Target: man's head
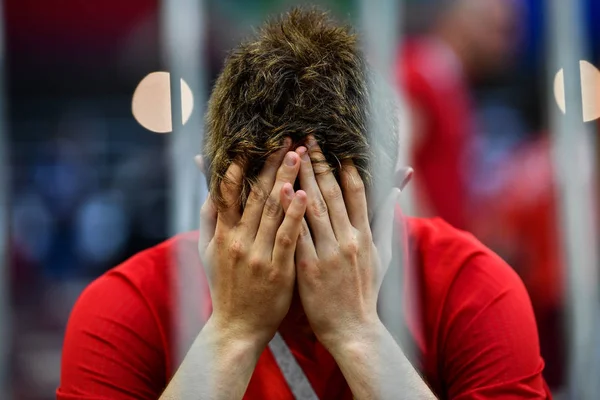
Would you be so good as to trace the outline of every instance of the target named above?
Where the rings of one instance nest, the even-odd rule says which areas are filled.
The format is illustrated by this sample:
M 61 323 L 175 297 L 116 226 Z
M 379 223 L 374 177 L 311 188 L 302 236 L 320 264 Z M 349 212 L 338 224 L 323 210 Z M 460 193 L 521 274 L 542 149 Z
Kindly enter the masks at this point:
M 479 76 L 499 71 L 509 62 L 515 50 L 519 35 L 520 19 L 519 0 L 441 0 L 444 5 L 441 9 L 437 26 L 443 36 L 450 40 L 465 64 L 469 72 L 474 75 Z
M 369 73 L 356 36 L 349 28 L 336 25 L 327 15 L 317 11 L 294 10 L 283 17 L 267 22 L 252 39 L 239 45 L 226 60 L 223 71 L 218 78 L 208 104 L 204 149 L 210 193 L 216 204 L 222 207 L 221 184 L 231 162 L 239 163 L 244 171 L 241 205 L 244 205 L 250 190 L 268 155 L 280 148 L 285 137 L 290 137 L 296 147 L 303 144 L 309 134 L 314 135 L 323 151 L 329 164 L 337 174 L 343 160 L 352 158 L 368 188 L 387 182 L 390 187 L 397 157 L 396 113 L 390 101 L 375 103 L 381 96 L 374 96 Z M 381 129 L 370 129 L 376 119 Z

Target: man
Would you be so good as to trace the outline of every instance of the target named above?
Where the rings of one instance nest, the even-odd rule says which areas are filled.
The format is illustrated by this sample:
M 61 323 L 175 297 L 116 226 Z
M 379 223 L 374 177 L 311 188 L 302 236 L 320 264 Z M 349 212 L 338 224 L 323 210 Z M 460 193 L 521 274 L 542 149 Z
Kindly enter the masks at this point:
M 470 200 L 467 174 L 472 173 L 474 166 L 470 149 L 475 138 L 475 118 L 469 86 L 471 82 L 483 80 L 503 70 L 515 49 L 518 35 L 518 14 L 515 0 L 432 0 L 436 9 L 429 12 L 427 16 L 433 15 L 426 29 L 427 34 L 409 39 L 403 46 L 396 75 L 405 92 L 411 114 L 410 151 L 411 163 L 418 172 L 415 177 L 416 210 L 420 215 L 441 217 L 456 228 L 470 230 Z
M 390 186 L 397 158 L 394 113 L 375 101 L 355 35 L 316 11 L 295 11 L 264 26 L 255 39 L 240 45 L 229 57 L 213 91 L 208 109 L 203 163 L 211 194 L 203 207 L 200 234 L 185 234 L 141 253 L 99 278 L 83 293 L 72 313 L 65 337 L 59 399 L 368 399 L 492 399 L 551 398 L 543 379 L 535 324 L 527 295 L 519 279 L 506 264 L 471 237 L 438 220 L 407 219 L 406 227 L 400 214 L 393 215 L 399 191 Z M 415 257 L 405 276 L 406 303 L 395 308 L 404 309 L 410 341 L 417 349 L 411 361 L 380 320 L 376 304 L 384 273 L 405 230 Z M 177 363 L 177 333 L 172 330 L 178 285 L 172 260 L 175 249 L 185 274 L 205 268 L 213 310 L 201 331 L 193 334 L 182 363 Z M 366 132 L 371 118 L 380 118 L 388 128 L 379 134 Z M 182 324 L 192 325 L 202 310 L 185 314 Z

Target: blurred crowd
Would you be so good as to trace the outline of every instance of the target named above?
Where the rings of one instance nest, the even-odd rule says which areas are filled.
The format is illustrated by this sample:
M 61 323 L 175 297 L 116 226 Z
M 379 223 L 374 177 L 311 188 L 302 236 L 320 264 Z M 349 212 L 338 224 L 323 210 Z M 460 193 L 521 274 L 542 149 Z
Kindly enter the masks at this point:
M 14 397 L 20 399 L 51 399 L 57 382 L 63 330 L 70 308 L 82 289 L 92 279 L 142 249 L 164 240 L 168 234 L 169 181 L 168 136 L 151 133 L 140 126 L 131 115 L 131 97 L 138 82 L 148 73 L 168 68 L 160 39 L 160 4 L 159 0 L 97 1 L 71 0 L 5 0 L 7 73 L 6 81 L 10 179 L 10 262 Z M 411 165 L 415 168 L 414 192 L 417 215 L 440 216 L 461 229 L 468 230 L 501 255 L 520 274 L 529 292 L 538 322 L 548 384 L 556 388 L 564 382 L 564 277 L 549 136 L 547 69 L 544 35 L 545 0 L 406 0 L 401 24 L 403 41 L 397 55 L 396 78 L 408 111 Z M 281 1 L 206 0 L 207 33 L 203 56 L 209 88 L 229 48 L 269 13 L 283 11 L 299 1 Z M 600 3 L 588 0 L 585 15 L 589 62 L 598 66 L 600 52 Z M 351 22 L 358 21 L 356 1 L 312 1 Z M 198 109 L 191 118 L 202 119 Z

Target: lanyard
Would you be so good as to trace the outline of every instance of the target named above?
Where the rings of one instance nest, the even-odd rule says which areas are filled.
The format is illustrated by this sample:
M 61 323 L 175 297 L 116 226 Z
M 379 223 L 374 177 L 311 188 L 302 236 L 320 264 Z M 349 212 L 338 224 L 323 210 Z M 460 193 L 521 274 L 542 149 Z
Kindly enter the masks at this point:
M 296 400 L 319 400 L 314 390 L 304 372 L 293 355 L 291 351 L 279 333 L 278 331 L 268 345 L 286 381 Z

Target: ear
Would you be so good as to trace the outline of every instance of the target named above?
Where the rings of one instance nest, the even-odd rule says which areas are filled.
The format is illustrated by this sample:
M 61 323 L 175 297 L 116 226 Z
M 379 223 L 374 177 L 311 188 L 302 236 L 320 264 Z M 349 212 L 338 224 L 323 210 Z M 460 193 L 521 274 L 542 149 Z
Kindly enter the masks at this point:
M 201 155 L 196 155 L 194 158 L 195 163 L 197 167 L 198 167 L 202 174 L 206 175 L 205 166 L 203 158 Z
M 410 181 L 413 177 L 414 171 L 411 167 L 403 167 L 396 172 L 395 177 L 395 187 L 399 188 L 402 191 Z

